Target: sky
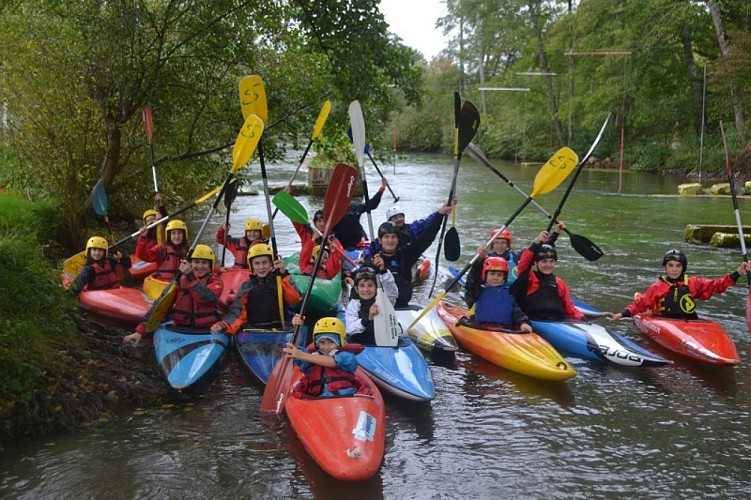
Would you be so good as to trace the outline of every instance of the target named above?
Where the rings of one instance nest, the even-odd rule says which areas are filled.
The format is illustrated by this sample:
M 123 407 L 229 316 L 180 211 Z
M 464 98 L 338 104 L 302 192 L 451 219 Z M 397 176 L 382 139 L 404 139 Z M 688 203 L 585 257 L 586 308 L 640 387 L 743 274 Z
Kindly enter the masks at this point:
M 444 1 L 440 0 L 381 0 L 380 9 L 386 21 L 390 26 L 390 30 L 401 38 L 404 44 L 421 52 L 428 62 L 444 48 L 446 44 L 441 30 L 435 28 L 435 21 L 446 14 L 446 6 Z

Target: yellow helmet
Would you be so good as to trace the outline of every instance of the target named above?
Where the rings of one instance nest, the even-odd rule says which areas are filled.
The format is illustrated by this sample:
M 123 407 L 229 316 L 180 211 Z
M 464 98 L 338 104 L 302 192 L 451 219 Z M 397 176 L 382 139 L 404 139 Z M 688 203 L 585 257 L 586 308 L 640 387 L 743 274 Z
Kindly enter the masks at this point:
M 145 221 L 147 217 L 152 216 L 156 216 L 158 219 L 158 215 L 159 215 L 157 211 L 153 209 L 147 209 L 143 214 L 141 219 Z
M 190 259 L 200 259 L 209 260 L 211 269 L 213 269 L 215 262 L 215 256 L 212 248 L 206 245 L 200 244 L 195 247 Z
M 174 219 L 169 221 L 165 229 L 165 230 L 168 235 L 170 231 L 175 230 L 183 230 L 186 240 L 188 236 L 188 229 L 186 224 L 182 220 Z
M 86 247 L 86 255 L 89 256 L 89 250 L 92 248 L 96 248 L 104 250 L 105 254 L 104 256 L 106 259 L 108 252 L 108 243 L 106 239 L 102 237 L 98 236 L 94 236 L 89 238 Z
M 339 319 L 335 317 L 324 317 L 317 321 L 314 327 L 313 334 L 313 339 L 316 346 L 318 345 L 319 338 L 323 337 L 330 338 L 336 342 L 340 348 L 346 343 L 346 331 L 344 323 Z
M 311 258 L 312 260 L 316 260 L 321 247 L 320 245 L 315 245 L 312 251 Z M 324 252 L 328 253 L 330 256 L 330 250 L 328 246 L 324 246 Z
M 273 251 L 270 245 L 260 243 L 252 246 L 249 251 L 247 257 L 247 262 L 250 269 L 252 269 L 251 263 L 253 258 L 265 255 L 269 256 L 273 262 L 274 258 Z
M 263 231 L 263 225 L 261 221 L 257 219 L 248 219 L 245 223 L 245 231 L 250 231 L 248 230 L 257 231 Z

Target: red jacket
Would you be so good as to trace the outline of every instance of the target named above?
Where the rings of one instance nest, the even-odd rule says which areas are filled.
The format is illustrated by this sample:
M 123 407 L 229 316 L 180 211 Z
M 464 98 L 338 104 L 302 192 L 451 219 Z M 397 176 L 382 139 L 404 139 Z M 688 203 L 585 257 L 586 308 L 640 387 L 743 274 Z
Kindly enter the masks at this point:
M 321 237 L 317 236 L 313 238 L 312 230 L 308 226 L 293 222 L 294 227 L 301 239 L 302 245 L 299 258 L 299 266 L 302 274 L 310 275 L 313 271 L 314 263 L 312 256 L 314 247 L 320 243 Z M 325 264 L 321 265 L 316 277 L 330 280 L 335 278 L 341 270 L 343 256 L 340 252 L 341 244 L 332 234 L 329 237 L 330 242 L 326 245 L 330 251 L 329 257 Z
M 227 234 L 225 243 L 225 230 L 221 225 L 216 235 L 216 243 L 224 244 L 229 251 L 233 254 L 234 260 L 234 268 L 248 269 L 247 256 L 249 250 L 253 245 L 261 243 L 268 243 L 269 239 L 262 237 L 255 240 L 249 240 L 245 237 L 235 238 Z
M 208 273 L 202 278 L 197 277 L 192 273 L 181 277 L 175 303 L 172 309 L 174 325 L 195 328 L 209 328 L 222 318 L 217 309 L 217 302 L 223 291 L 223 283 L 220 277 L 213 273 Z
M 660 279 L 649 287 L 645 293 L 639 296 L 630 304 L 624 310 L 624 317 L 632 316 L 650 310 L 656 315 L 660 315 L 659 307 L 670 291 L 671 286 L 663 280 Z M 730 273 L 720 278 L 712 279 L 699 278 L 692 276 L 688 276 L 688 285 L 690 294 L 693 299 L 701 300 L 705 300 L 709 298 L 714 294 L 722 293 L 735 284 L 737 277 L 737 273 Z

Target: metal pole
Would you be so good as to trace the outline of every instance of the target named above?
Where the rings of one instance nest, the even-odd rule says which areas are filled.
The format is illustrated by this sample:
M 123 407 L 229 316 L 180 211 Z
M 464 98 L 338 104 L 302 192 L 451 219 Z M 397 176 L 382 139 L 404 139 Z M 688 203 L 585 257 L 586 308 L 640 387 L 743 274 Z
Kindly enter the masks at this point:
M 702 112 L 701 122 L 700 145 L 699 172 L 699 182 L 702 183 L 702 174 L 703 152 L 703 147 L 705 116 L 706 90 L 706 61 L 704 65 L 703 82 Z

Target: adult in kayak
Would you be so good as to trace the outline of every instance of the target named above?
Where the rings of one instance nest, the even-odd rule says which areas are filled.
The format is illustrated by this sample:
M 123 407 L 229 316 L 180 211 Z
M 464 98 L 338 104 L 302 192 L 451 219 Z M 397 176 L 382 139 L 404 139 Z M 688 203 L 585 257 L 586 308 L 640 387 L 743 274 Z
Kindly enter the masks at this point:
M 361 215 L 366 212 L 374 210 L 379 206 L 385 187 L 389 184 L 385 177 L 381 181 L 381 186 L 375 195 L 370 199 L 368 204 L 363 203 L 350 205 L 347 211 L 340 221 L 333 227 L 332 231 L 337 237 L 345 250 L 351 250 L 364 248 L 368 237 L 360 222 Z
M 391 272 L 386 268 L 382 258 L 377 254 L 372 261 L 376 268 L 368 267 L 361 267 L 356 270 L 353 277 L 354 281 L 353 291 L 345 311 L 346 332 L 351 341 L 366 345 L 376 345 L 373 319 L 379 312 L 375 299 L 378 292 L 376 273 L 380 275 L 383 290 L 391 304 L 395 304 L 398 294 L 398 290 Z
M 670 249 L 665 253 L 662 262 L 665 273 L 641 295 L 619 313 L 606 312 L 608 319 L 613 320 L 631 316 L 650 310 L 654 316 L 682 319 L 698 319 L 695 300 L 706 300 L 713 295 L 722 293 L 735 284 L 741 274 L 751 270 L 751 263 L 742 261 L 738 269 L 720 278 L 712 279 L 700 278 L 686 274 L 687 264 L 687 257 L 680 249 Z
M 573 320 L 580 321 L 584 319 L 584 315 L 578 310 L 571 299 L 569 289 L 564 281 L 553 274 L 557 261 L 557 251 L 549 242 L 554 240 L 547 231 L 542 231 L 530 246 L 523 250 L 518 267 L 518 276 L 510 290 L 517 302 L 530 320 L 553 321 Z M 566 226 L 562 223 L 558 223 L 555 230 L 558 235 Z
M 162 281 L 171 281 L 176 275 L 181 262 L 186 258 L 189 247 L 187 226 L 182 220 L 174 219 L 169 221 L 165 229 L 166 235 L 166 241 L 161 245 L 149 239 L 146 227 L 141 228 L 136 249 L 136 255 L 143 261 L 157 263 L 157 269 L 154 274 L 155 278 Z
M 412 296 L 412 267 L 435 240 L 444 218 L 451 213 L 453 205 L 445 204 L 440 207 L 437 216 L 433 218 L 425 230 L 419 235 L 403 246 L 398 243 L 402 231 L 392 222 L 388 221 L 381 224 L 378 230 L 378 242 L 381 248 L 373 256 L 365 261 L 363 266 L 370 267 L 377 267 L 372 260 L 377 255 L 382 258 L 385 266 L 392 273 L 399 292 L 395 305 L 397 309 L 408 306 Z
M 339 319 L 334 317 L 324 317 L 317 321 L 314 327 L 313 336 L 314 350 L 305 352 L 292 343 L 288 343 L 284 350 L 286 355 L 294 359 L 294 364 L 300 368 L 304 375 L 300 382 L 295 385 L 293 396 L 300 398 L 321 398 L 347 396 L 358 394 L 370 394 L 369 388 L 358 380 L 355 375 L 358 365 L 355 355 L 362 351 L 362 346 L 346 344 L 344 323 Z
M 242 284 L 234 300 L 223 320 L 216 322 L 211 328 L 212 333 L 226 332 L 233 335 L 242 328 L 280 329 L 288 324 L 287 320 L 291 318 L 294 325 L 304 323 L 299 314 L 292 317 L 289 307 L 301 301 L 302 295 L 285 268 L 283 259 L 278 258 L 275 262 L 272 248 L 265 244 L 253 245 L 248 253 L 248 264 L 251 271 L 249 279 Z M 281 277 L 281 292 L 277 288 L 277 276 Z
M 221 319 L 217 304 L 223 290 L 223 283 L 219 275 L 214 273 L 215 256 L 213 250 L 208 245 L 198 244 L 194 250 L 189 260 L 181 260 L 179 267 L 181 275 L 174 304 L 171 310 L 173 325 L 176 326 L 207 330 L 215 323 Z M 137 327 L 135 332 L 124 337 L 123 342 L 128 343 L 138 344 L 145 333 L 145 323 L 141 323 Z
M 253 245 L 261 243 L 264 244 L 268 243 L 268 238 L 263 237 L 263 225 L 261 221 L 257 219 L 249 219 L 245 222 L 244 229 L 244 235 L 239 238 L 235 238 L 228 233 L 230 227 L 223 224 L 220 225 L 216 235 L 216 242 L 225 246 L 232 254 L 234 258 L 234 264 L 233 268 L 244 269 L 248 269 L 247 256 L 249 250 Z
M 513 296 L 505 285 L 509 271 L 509 266 L 505 259 L 495 256 L 491 256 L 483 259 L 477 259 L 470 270 L 465 289 L 464 297 L 468 307 L 475 307 L 474 315 L 469 318 L 479 323 L 488 323 L 499 325 L 505 329 L 531 332 L 532 328 L 529 319 L 516 302 Z
M 87 240 L 85 264 L 68 291 L 69 296 L 76 297 L 83 290 L 101 290 L 119 288 L 120 282 L 117 272 L 117 265 L 127 270 L 132 266 L 128 254 L 117 250 L 114 255 L 108 255 L 108 242 L 104 237 L 94 236 Z
M 407 245 L 411 240 L 420 235 L 428 226 L 433 219 L 439 215 L 437 210 L 423 219 L 416 220 L 408 224 L 405 221 L 405 212 L 395 205 L 394 207 L 388 209 L 386 213 L 386 218 L 388 222 L 392 222 L 399 231 L 399 245 Z M 363 250 L 362 257 L 364 259 L 376 252 L 380 250 L 380 243 L 374 242 Z

